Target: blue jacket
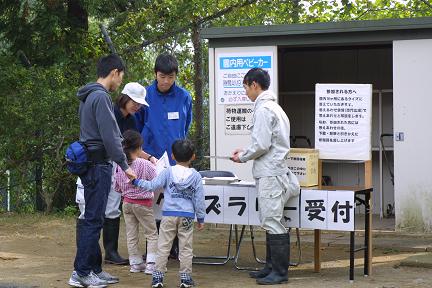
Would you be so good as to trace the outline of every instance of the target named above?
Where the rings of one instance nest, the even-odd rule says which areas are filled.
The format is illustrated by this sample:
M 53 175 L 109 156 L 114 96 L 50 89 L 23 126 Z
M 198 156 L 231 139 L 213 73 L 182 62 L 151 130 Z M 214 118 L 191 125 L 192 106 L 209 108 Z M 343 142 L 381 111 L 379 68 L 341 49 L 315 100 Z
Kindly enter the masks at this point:
M 186 168 L 180 165 L 176 165 L 164 169 L 157 177 L 150 181 L 139 179 L 133 180 L 133 184 L 145 190 L 155 190 L 162 187 L 164 188 L 164 201 L 162 209 L 162 215 L 167 216 L 184 217 L 195 218 L 195 214 L 199 223 L 203 223 L 205 215 L 205 201 L 201 175 L 193 168 Z
M 143 140 L 143 150 L 159 159 L 167 150 L 171 165 L 175 165 L 175 161 L 171 159 L 171 146 L 174 141 L 178 139 L 182 139 L 186 138 L 192 119 L 192 99 L 188 91 L 174 84 L 167 93 L 161 93 L 157 88 L 156 79 L 152 84 L 146 88 L 147 92 L 146 99 L 150 107 L 144 106 L 135 114 L 138 132 L 140 130 Z M 178 117 L 176 113 L 171 113 L 171 118 L 177 118 L 179 119 L 168 119 L 168 112 L 178 112 Z

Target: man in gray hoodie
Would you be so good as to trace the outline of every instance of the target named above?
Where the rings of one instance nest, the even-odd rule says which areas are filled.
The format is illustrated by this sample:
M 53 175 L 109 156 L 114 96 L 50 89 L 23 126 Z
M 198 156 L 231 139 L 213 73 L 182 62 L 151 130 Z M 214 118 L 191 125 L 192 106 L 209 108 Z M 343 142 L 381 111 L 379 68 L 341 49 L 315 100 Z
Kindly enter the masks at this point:
M 122 82 L 125 67 L 119 56 L 112 54 L 100 59 L 97 66 L 97 74 L 98 78 L 95 83 L 90 83 L 79 89 L 77 96 L 80 101 L 79 113 L 80 123 L 80 141 L 86 143 L 91 164 L 85 174 L 80 176 L 84 188 L 85 206 L 84 219 L 77 219 L 76 235 L 77 252 L 74 263 L 74 270 L 69 280 L 68 284 L 75 287 L 105 287 L 110 284 L 119 282 L 119 279 L 102 270 L 102 257 L 99 243 L 100 233 L 103 226 L 106 205 L 111 186 L 112 170 L 112 161 L 117 163 L 130 179 L 136 178 L 135 172 L 128 166 L 126 158 L 122 148 L 122 137 L 113 112 L 113 104 L 109 93 L 118 89 Z
M 288 281 L 288 272 L 290 245 L 288 233 L 282 222 L 284 206 L 290 196 L 289 187 L 288 168 L 286 162 L 290 148 L 289 138 L 290 132 L 290 122 L 285 112 L 276 102 L 276 97 L 274 93 L 268 90 L 270 83 L 270 77 L 267 71 L 260 68 L 253 68 L 244 76 L 243 85 L 250 100 L 255 103 L 253 116 L 252 141 L 248 148 L 234 150 L 231 157 L 232 161 L 239 163 L 243 163 L 254 159 L 252 174 L 255 179 L 258 193 L 258 208 L 262 228 L 266 230 L 266 263 L 265 268 L 257 272 L 251 272 L 250 276 L 259 284 L 269 285 L 283 283 Z

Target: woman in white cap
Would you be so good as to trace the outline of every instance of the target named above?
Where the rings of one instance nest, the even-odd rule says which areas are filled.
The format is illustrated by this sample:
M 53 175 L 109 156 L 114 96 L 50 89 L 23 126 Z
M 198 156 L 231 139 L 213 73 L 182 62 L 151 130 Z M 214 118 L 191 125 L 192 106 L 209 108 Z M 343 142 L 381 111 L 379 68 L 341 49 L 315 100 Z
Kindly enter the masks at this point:
M 120 265 L 127 265 L 130 261 L 121 257 L 118 252 L 118 246 L 119 228 L 121 211 L 120 210 L 121 194 L 115 191 L 112 185 L 108 198 L 105 214 L 105 218 L 103 228 L 103 244 L 105 252 L 105 263 Z M 128 130 L 137 130 L 134 114 L 144 105 L 149 106 L 146 100 L 146 89 L 140 84 L 136 82 L 131 82 L 126 84 L 116 101 L 114 108 L 114 112 L 121 134 Z M 78 177 L 77 184 L 77 188 L 76 201 L 79 205 L 81 213 L 80 218 L 84 217 L 84 194 L 80 179 Z M 155 157 L 143 151 L 140 157 L 146 159 L 155 164 L 157 160 Z M 113 171 L 114 173 L 117 165 L 113 165 Z
M 136 121 L 134 115 L 137 111 L 139 111 L 142 105 L 149 106 L 146 100 L 146 89 L 140 84 L 136 82 L 131 82 L 126 84 L 117 100 L 114 108 L 114 112 L 116 119 L 118 125 L 121 133 L 123 133 L 127 130 L 134 130 L 140 132 L 137 130 Z M 140 157 L 150 161 L 151 155 L 146 153 Z

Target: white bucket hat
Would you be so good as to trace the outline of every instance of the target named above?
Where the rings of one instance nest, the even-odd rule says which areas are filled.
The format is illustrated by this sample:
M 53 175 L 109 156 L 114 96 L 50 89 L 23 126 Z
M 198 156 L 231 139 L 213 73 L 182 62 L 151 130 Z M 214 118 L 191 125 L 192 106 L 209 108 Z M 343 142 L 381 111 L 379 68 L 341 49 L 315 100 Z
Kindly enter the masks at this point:
M 121 93 L 126 95 L 128 96 L 134 101 L 140 104 L 144 105 L 149 106 L 145 98 L 146 98 L 146 89 L 140 84 L 136 82 L 130 82 L 125 85 Z

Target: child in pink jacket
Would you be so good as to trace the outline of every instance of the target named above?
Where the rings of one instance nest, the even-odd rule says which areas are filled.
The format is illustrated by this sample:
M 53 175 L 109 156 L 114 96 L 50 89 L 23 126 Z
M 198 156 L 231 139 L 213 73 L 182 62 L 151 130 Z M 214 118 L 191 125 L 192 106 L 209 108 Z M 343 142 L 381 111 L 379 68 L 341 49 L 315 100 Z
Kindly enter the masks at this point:
M 153 200 L 154 194 L 152 191 L 148 191 L 138 188 L 130 183 L 129 179 L 121 169 L 117 169 L 115 176 L 115 191 L 122 193 L 123 200 L 123 204 L 122 208 L 126 226 L 127 246 L 129 255 L 130 269 L 130 273 L 143 272 L 151 275 L 155 269 L 158 235 L 153 210 Z M 143 141 L 141 136 L 137 131 L 129 130 L 124 132 L 123 148 L 128 160 L 130 166 L 140 179 L 152 180 L 156 175 L 155 167 L 151 162 L 138 157 L 142 151 L 141 149 Z M 144 262 L 138 246 L 139 242 L 139 227 L 141 223 L 144 234 L 147 240 L 147 250 L 146 263 Z

